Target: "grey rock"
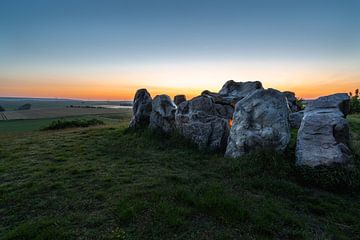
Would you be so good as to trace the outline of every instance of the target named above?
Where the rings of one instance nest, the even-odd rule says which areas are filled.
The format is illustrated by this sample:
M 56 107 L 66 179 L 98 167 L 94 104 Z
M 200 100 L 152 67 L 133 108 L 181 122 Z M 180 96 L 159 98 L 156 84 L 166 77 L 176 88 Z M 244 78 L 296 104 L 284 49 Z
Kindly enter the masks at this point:
M 282 93 L 286 96 L 288 103 L 289 107 L 291 111 L 292 112 L 296 112 L 301 110 L 301 106 L 298 105 L 297 100 L 297 99 L 294 92 L 289 91 L 286 91 Z
M 134 98 L 133 105 L 133 112 L 132 119 L 131 119 L 129 127 L 134 128 L 141 127 L 145 127 L 149 125 L 150 116 L 152 109 L 152 100 L 150 95 L 146 89 L 138 89 L 136 93 Z
M 304 111 L 297 111 L 299 112 L 294 112 L 289 114 L 289 119 L 290 127 L 292 128 L 299 129 L 301 125 L 302 120 L 304 115 Z
M 297 136 L 296 157 L 296 164 L 300 166 L 304 165 L 312 167 L 319 166 L 330 166 L 336 164 L 340 164 L 344 165 L 352 162 L 352 156 L 349 147 L 349 125 L 345 117 L 348 112 L 348 108 L 349 96 L 346 94 L 335 94 L 330 96 L 321 97 L 309 103 L 305 110 L 304 116 Z
M 259 89 L 263 89 L 261 82 L 257 81 L 237 82 L 233 80 L 228 80 L 223 86 L 219 92 L 220 93 L 215 93 L 208 91 L 207 90 L 202 93 L 202 95 L 212 97 L 215 103 L 226 104 L 230 105 L 235 106 L 236 102 L 237 102 L 248 95 Z
M 318 99 L 311 101 L 309 101 L 306 107 L 306 112 L 312 111 L 318 109 L 327 110 L 331 109 L 340 110 L 344 115 L 346 117 L 350 110 L 350 97 L 345 93 L 338 93 L 330 95 L 326 96 L 320 97 Z
M 290 140 L 290 128 L 288 120 L 289 112 L 287 101 L 284 94 L 274 89 L 261 90 L 261 89 L 256 91 L 239 101 L 236 105 L 234 115 L 232 128 L 231 129 L 225 156 L 236 158 L 257 150 L 268 149 L 279 151 L 285 150 Z
M 150 115 L 150 119 L 149 128 L 156 130 L 160 130 L 164 132 L 165 133 L 170 134 L 175 128 L 175 113 L 177 108 L 175 104 L 173 103 L 168 95 L 158 95 L 153 99 L 152 106 L 152 111 Z
M 177 106 L 183 102 L 186 101 L 186 96 L 184 95 L 176 95 L 174 98 L 174 102 Z
M 213 99 L 205 96 L 198 96 L 189 101 L 185 101 L 179 105 L 175 115 L 177 129 L 179 130 L 180 134 L 196 143 L 201 149 L 208 148 L 215 150 L 225 150 L 230 129 L 229 121 L 232 117 L 232 112 L 233 110 L 231 106 L 225 106 L 220 104 L 216 104 Z

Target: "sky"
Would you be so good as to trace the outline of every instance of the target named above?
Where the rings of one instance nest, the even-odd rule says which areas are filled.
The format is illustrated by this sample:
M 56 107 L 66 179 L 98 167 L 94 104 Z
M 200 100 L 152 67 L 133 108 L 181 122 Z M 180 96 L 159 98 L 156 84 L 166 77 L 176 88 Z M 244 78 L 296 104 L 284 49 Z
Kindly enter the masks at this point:
M 294 91 L 301 98 L 312 98 L 337 92 L 349 92 L 360 86 L 360 1 L 355 0 L 208 0 L 19 0 L 0 0 L 0 96 L 35 97 L 49 97 L 106 100 L 128 100 L 133 98 L 136 88 L 147 88 L 152 95 L 164 93 L 169 95 L 186 94 L 188 98 L 196 96 L 204 90 L 218 91 L 227 80 L 246 81 L 260 80 L 266 88 Z

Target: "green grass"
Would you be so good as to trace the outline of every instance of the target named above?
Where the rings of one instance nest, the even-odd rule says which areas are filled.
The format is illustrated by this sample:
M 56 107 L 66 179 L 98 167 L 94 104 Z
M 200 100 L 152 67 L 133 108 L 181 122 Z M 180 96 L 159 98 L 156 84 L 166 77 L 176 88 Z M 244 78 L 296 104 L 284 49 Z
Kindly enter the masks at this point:
M 29 132 L 38 130 L 42 129 L 46 127 L 54 121 L 60 120 L 64 121 L 81 120 L 87 120 L 95 118 L 104 122 L 107 124 L 114 124 L 119 121 L 127 121 L 129 117 L 130 112 L 124 110 L 124 113 L 114 114 L 90 115 L 86 116 L 80 116 L 60 118 L 40 119 L 16 120 L 0 121 L 0 136 L 3 134 Z
M 85 119 L 65 120 L 57 120 L 53 121 L 47 126 L 41 129 L 44 130 L 59 130 L 71 128 L 78 128 L 83 127 L 81 128 L 88 127 L 102 125 L 106 124 L 102 121 L 98 119 L 94 118 L 90 119 Z
M 226 159 L 220 154 L 198 150 L 185 140 L 176 135 L 168 137 L 155 134 L 148 130 L 142 131 L 126 130 L 128 118 L 119 122 L 95 128 L 45 132 L 38 131 L 8 134 L 0 139 L 0 239 L 358 239 L 360 235 L 360 196 L 356 183 L 347 191 L 330 190 L 320 184 L 315 187 L 305 181 L 294 166 L 294 131 L 292 144 L 283 155 L 261 152 L 238 159 Z M 358 116 L 349 116 L 353 133 L 353 146 L 359 141 L 360 121 Z M 308 175 L 309 179 L 315 180 L 316 176 Z

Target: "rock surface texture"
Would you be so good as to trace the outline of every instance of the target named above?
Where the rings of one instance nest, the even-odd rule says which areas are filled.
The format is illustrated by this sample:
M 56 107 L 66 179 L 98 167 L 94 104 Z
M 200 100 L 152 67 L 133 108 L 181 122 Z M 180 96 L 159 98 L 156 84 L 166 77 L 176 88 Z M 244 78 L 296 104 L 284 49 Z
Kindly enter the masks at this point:
M 294 92 L 286 91 L 282 93 L 286 96 L 288 103 L 289 107 L 291 111 L 292 112 L 296 112 L 301 110 L 301 107 L 298 105 L 297 100 L 297 99 Z
M 257 81 L 240 82 L 236 82 L 233 80 L 228 80 L 223 86 L 219 92 L 220 93 L 214 93 L 209 91 L 205 91 L 201 94 L 203 95 L 211 97 L 214 101 L 215 103 L 226 104 L 234 106 L 240 100 L 255 91 L 259 89 L 263 89 L 261 82 Z
M 129 127 L 135 128 L 138 127 L 144 127 L 149 125 L 150 116 L 152 109 L 152 100 L 150 95 L 146 89 L 138 89 L 136 93 L 134 98 L 133 105 L 133 112 L 132 119 L 131 119 Z
M 336 94 L 322 97 L 321 97 L 309 103 L 305 110 L 304 116 L 297 136 L 296 159 L 296 165 L 304 165 L 312 167 L 319 166 L 328 166 L 336 164 L 346 164 L 351 162 L 351 152 L 348 147 L 349 141 L 349 126 L 345 117 L 349 110 L 349 96 L 346 94 Z
M 176 105 L 173 103 L 168 95 L 158 95 L 153 99 L 152 106 L 152 110 L 150 115 L 150 119 L 149 128 L 151 128 L 155 130 L 160 130 L 164 132 L 165 133 L 169 134 L 174 130 L 175 126 L 175 119 Z
M 183 102 L 186 101 L 186 96 L 184 95 L 176 95 L 174 98 L 174 102 L 177 106 Z
M 175 115 L 177 129 L 179 130 L 180 134 L 196 143 L 201 148 L 209 148 L 213 150 L 225 150 L 230 129 L 229 121 L 232 117 L 233 110 L 231 106 L 225 106 L 220 104 L 216 104 L 211 97 L 203 96 L 198 96 L 189 101 L 185 101 L 179 105 Z
M 299 129 L 301 125 L 302 120 L 304 115 L 304 111 L 297 111 L 299 112 L 294 112 L 289 114 L 289 119 L 290 127 L 292 128 Z
M 265 90 L 261 89 L 256 91 L 239 101 L 236 105 L 234 114 L 233 123 L 230 134 L 226 151 L 225 156 L 234 158 L 242 156 L 253 151 L 265 149 L 272 149 L 278 151 L 283 151 L 287 146 L 290 140 L 290 129 L 288 120 L 289 114 L 289 110 L 286 99 L 284 94 L 274 89 L 269 89 Z

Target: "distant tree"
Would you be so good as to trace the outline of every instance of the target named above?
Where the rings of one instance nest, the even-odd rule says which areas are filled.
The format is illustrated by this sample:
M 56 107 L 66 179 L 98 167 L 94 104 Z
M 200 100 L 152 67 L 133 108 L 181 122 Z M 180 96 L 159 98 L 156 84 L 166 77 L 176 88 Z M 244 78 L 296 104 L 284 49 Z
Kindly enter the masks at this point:
M 359 93 L 359 89 L 356 89 L 354 92 L 354 96 L 350 91 L 350 94 L 349 94 L 351 98 L 350 99 L 350 113 L 360 113 L 360 106 Z
M 0 104 L 0 112 L 5 111 L 5 110 Z
M 31 109 L 31 104 L 25 104 L 21 106 L 16 110 L 27 110 Z

